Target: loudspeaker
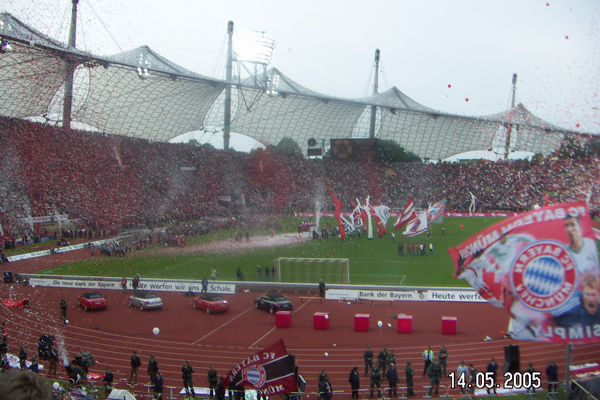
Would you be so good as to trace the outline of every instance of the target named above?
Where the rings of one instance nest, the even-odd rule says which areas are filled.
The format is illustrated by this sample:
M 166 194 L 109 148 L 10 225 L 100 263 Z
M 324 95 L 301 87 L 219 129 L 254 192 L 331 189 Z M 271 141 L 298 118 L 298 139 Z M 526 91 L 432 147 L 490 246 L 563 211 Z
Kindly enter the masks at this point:
M 505 360 L 504 369 L 503 367 L 504 372 L 510 371 L 511 372 L 516 372 L 520 370 L 520 351 L 518 345 L 510 345 L 504 346 Z
M 75 360 L 79 366 L 92 366 L 96 363 L 95 362 L 92 355 L 90 351 L 85 351 L 80 353 L 75 356 Z

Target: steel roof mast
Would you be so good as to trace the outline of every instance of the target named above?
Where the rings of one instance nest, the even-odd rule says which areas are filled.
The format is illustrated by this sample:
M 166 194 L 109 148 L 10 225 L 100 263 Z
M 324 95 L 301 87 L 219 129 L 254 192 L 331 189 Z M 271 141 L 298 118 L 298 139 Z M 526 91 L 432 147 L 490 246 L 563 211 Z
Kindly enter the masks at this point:
M 231 122 L 231 97 L 232 91 L 231 86 L 233 66 L 233 33 L 234 25 L 233 21 L 228 21 L 228 45 L 227 54 L 226 77 L 227 85 L 225 90 L 224 111 L 223 140 L 223 146 L 224 150 L 229 150 Z
M 511 136 L 513 128 L 513 124 L 509 124 L 507 128 L 507 132 L 505 146 L 505 152 L 504 159 L 507 160 L 510 152 L 510 148 Z M 511 111 L 515 106 L 516 91 L 517 75 L 515 72 L 512 79 L 512 88 L 510 104 Z M 518 133 L 518 126 L 516 126 L 517 131 Z
M 376 49 L 375 54 L 375 72 L 374 76 L 373 95 L 378 95 L 378 73 L 379 69 L 380 51 L 379 49 Z M 375 136 L 376 119 L 377 111 L 377 107 L 372 105 L 371 110 L 369 133 L 369 138 L 374 140 Z
M 73 97 L 74 73 L 76 67 L 76 63 L 67 58 L 66 62 L 65 81 L 63 104 L 63 116 L 62 123 L 63 129 L 67 130 L 67 131 L 71 129 L 71 118 Z M 71 49 L 76 49 L 76 36 L 77 10 L 78 0 L 72 0 L 71 22 L 70 27 L 68 45 Z

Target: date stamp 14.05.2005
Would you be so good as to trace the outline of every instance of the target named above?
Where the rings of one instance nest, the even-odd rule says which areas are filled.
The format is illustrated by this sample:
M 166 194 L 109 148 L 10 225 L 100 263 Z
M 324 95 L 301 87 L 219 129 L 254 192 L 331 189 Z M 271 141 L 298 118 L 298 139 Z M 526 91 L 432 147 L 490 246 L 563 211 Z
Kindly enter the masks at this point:
M 541 372 L 537 371 L 513 372 L 508 371 L 504 373 L 502 381 L 495 379 L 493 372 L 485 371 L 478 371 L 473 378 L 465 374 L 458 374 L 453 371 L 448 374 L 451 381 L 450 386 L 451 389 L 486 389 L 490 390 L 503 389 L 507 390 L 526 389 L 537 389 L 541 388 Z

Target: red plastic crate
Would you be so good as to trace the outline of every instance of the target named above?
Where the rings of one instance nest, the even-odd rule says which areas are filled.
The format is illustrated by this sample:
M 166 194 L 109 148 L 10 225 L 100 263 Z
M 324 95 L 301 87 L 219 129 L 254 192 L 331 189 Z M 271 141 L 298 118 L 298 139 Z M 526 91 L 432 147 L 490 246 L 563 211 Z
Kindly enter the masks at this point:
M 457 331 L 457 317 L 446 316 L 442 316 L 442 334 L 452 335 L 456 335 Z
M 329 329 L 330 324 L 329 323 L 329 313 L 323 312 L 315 312 L 313 318 L 313 328 L 316 330 L 325 330 Z
M 292 312 L 290 311 L 277 311 L 275 314 L 275 326 L 278 328 L 287 328 L 291 326 L 292 322 Z
M 368 332 L 369 330 L 370 314 L 356 314 L 354 320 L 354 330 L 358 332 Z
M 412 333 L 412 318 L 414 318 L 410 315 L 399 315 L 397 319 L 397 332 L 400 333 Z

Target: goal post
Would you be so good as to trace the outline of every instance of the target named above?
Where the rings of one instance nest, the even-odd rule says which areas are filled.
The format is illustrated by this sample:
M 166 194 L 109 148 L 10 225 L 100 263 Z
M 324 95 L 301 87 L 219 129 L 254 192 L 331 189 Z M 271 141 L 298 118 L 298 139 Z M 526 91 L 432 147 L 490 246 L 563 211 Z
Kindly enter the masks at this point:
M 279 258 L 274 261 L 274 267 L 276 272 L 275 279 L 279 282 L 306 283 L 317 283 L 322 279 L 329 284 L 350 284 L 349 263 L 349 259 L 325 258 Z

